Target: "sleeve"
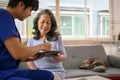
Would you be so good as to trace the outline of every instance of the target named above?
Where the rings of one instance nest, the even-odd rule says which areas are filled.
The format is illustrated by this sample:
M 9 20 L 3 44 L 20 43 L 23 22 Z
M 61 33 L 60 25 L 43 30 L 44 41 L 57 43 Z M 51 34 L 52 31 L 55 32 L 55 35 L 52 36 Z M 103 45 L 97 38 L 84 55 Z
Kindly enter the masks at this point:
M 27 45 L 28 47 L 32 46 L 32 38 L 27 41 Z
M 59 49 L 61 52 L 62 53 L 66 55 L 64 56 L 67 56 L 65 48 L 61 37 L 60 35 L 58 38 Z
M 7 14 L 0 14 L 0 39 L 3 41 L 10 37 L 11 36 L 15 35 L 16 37 L 18 33 L 18 31 L 17 33 L 16 28 L 14 20 L 15 19 L 11 18 L 13 17 Z

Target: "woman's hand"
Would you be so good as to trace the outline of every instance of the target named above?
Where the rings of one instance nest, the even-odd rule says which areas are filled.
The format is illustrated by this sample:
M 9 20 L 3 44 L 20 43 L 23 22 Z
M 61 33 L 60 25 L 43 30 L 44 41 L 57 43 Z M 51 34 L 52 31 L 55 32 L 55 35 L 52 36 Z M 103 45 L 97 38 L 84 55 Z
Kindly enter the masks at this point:
M 65 55 L 60 53 L 59 53 L 55 55 L 50 56 L 55 60 L 60 61 L 64 61 L 65 59 Z

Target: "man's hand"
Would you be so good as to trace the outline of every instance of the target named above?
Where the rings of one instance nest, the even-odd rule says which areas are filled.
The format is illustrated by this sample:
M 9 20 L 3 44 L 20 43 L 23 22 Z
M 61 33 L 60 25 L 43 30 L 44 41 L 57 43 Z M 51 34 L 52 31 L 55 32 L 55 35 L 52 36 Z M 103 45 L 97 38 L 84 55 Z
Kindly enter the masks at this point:
M 24 59 L 20 60 L 25 62 L 28 61 L 33 61 L 41 58 L 45 56 L 45 54 L 36 53 L 34 56 Z
M 51 44 L 47 42 L 48 43 L 44 43 L 42 44 L 43 46 L 43 51 L 50 51 L 51 49 Z

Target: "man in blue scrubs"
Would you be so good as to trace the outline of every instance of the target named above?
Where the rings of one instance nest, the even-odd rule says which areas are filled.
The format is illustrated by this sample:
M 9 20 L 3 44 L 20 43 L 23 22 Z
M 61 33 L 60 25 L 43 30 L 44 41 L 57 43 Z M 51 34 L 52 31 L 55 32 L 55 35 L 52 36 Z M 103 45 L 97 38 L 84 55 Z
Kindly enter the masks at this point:
M 29 59 L 34 59 L 36 58 L 35 54 L 41 50 L 45 51 L 49 51 L 51 48 L 51 44 L 49 43 L 43 43 L 43 44 L 31 47 L 26 47 L 21 44 L 21 40 L 20 35 L 16 27 L 14 19 L 18 19 L 22 21 L 26 18 L 31 15 L 31 11 L 34 10 L 35 12 L 38 8 L 39 3 L 38 0 L 9 0 L 7 7 L 4 9 L 0 9 L 0 80 L 53 80 L 54 78 L 53 74 L 51 72 L 43 70 L 20 70 L 19 71 L 18 66 L 21 60 L 25 60 L 31 58 Z

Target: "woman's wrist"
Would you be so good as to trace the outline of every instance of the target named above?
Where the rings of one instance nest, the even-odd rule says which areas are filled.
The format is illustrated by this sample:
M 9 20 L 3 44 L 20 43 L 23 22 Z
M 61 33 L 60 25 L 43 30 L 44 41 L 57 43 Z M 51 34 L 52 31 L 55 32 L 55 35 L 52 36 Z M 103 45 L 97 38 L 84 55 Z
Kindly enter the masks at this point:
M 45 48 L 44 44 L 41 44 L 42 49 L 44 52 Z

